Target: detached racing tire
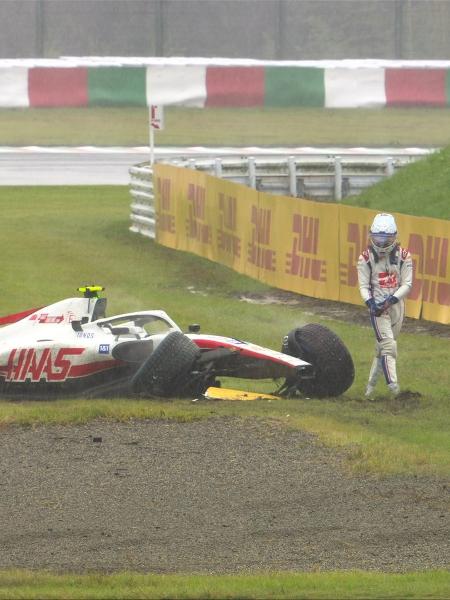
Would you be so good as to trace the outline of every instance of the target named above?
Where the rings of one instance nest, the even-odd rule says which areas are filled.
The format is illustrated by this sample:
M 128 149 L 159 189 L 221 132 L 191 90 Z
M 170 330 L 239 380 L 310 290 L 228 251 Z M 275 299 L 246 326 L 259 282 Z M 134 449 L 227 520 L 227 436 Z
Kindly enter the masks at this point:
M 286 353 L 302 359 L 313 365 L 315 373 L 313 379 L 304 379 L 297 382 L 297 388 L 305 395 L 318 398 L 330 396 L 338 396 L 346 391 L 353 384 L 355 372 L 353 360 L 347 348 L 340 338 L 332 331 L 326 327 L 316 323 L 312 323 L 291 331 L 284 342 L 282 350 Z
M 189 382 L 189 376 L 193 366 L 200 353 L 199 349 L 194 342 L 181 332 L 175 331 L 167 335 L 140 367 L 133 377 L 131 383 L 133 393 L 147 394 L 153 396 L 171 397 L 182 393 Z

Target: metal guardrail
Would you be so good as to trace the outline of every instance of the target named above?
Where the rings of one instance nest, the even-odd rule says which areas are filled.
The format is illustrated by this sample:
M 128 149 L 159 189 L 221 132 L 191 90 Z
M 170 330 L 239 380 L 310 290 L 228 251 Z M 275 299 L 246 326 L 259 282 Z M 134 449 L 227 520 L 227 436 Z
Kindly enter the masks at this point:
M 217 177 L 243 184 L 255 189 L 279 195 L 286 195 L 322 201 L 339 201 L 348 196 L 359 194 L 364 189 L 394 174 L 396 170 L 423 157 L 419 154 L 409 155 L 405 154 L 393 157 L 376 155 L 360 157 L 323 156 L 311 157 L 294 156 L 284 157 L 279 156 L 195 158 L 173 159 L 163 161 L 178 166 L 200 170 Z M 131 231 L 155 238 L 155 213 L 153 187 L 153 170 L 149 163 L 143 163 L 130 168 L 131 220 Z
M 130 218 L 132 223 L 130 230 L 154 239 L 155 237 L 155 218 L 154 201 L 153 178 L 153 171 L 149 164 L 145 165 L 131 167 L 129 171 L 131 177 L 130 184 L 130 193 L 132 197 Z

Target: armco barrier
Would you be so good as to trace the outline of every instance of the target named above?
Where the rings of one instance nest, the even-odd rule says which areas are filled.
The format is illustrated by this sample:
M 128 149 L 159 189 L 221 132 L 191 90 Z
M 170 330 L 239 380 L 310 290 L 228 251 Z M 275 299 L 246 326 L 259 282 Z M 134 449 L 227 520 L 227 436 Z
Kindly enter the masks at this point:
M 177 167 L 165 164 L 156 164 L 154 169 L 155 183 L 154 221 L 156 225 L 155 238 L 157 242 L 178 250 L 189 251 L 232 268 L 237 271 L 275 287 L 314 297 L 361 304 L 356 273 L 356 261 L 367 242 L 368 227 L 376 211 L 348 206 L 338 203 L 319 202 L 286 196 L 277 196 L 212 176 L 202 171 Z M 410 248 L 415 268 L 414 286 L 407 302 L 407 316 L 448 324 L 450 320 L 450 221 L 395 214 L 404 244 Z
M 47 60 L 0 60 L 0 107 L 54 107 L 179 105 L 193 107 L 265 107 L 374 108 L 396 106 L 421 106 L 446 107 L 450 105 L 450 61 L 397 61 L 355 60 L 333 61 L 263 61 L 239 59 L 139 58 L 109 58 L 84 57 Z
M 429 154 L 430 150 L 420 151 L 416 148 L 415 152 L 399 151 L 394 155 L 383 156 L 378 153 L 340 156 L 327 154 L 282 156 L 264 155 L 240 157 L 236 156 L 217 156 L 213 158 L 192 157 L 170 159 L 170 164 L 194 169 L 259 190 L 277 194 L 325 201 L 334 200 L 338 201 L 347 196 L 358 194 L 364 189 L 393 174 L 398 169 Z M 130 193 L 132 197 L 130 218 L 132 222 L 131 230 L 155 238 L 154 216 L 153 170 L 148 162 L 130 168 Z
M 129 169 L 131 178 L 130 185 L 130 193 L 132 197 L 130 218 L 132 223 L 130 229 L 134 232 L 139 233 L 153 239 L 155 238 L 155 204 L 153 182 L 153 169 L 148 166 L 136 166 Z

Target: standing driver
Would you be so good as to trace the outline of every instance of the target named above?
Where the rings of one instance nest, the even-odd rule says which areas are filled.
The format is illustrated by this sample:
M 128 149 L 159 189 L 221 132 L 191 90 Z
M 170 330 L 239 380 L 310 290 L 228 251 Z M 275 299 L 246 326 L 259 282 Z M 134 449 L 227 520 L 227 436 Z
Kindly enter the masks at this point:
M 390 391 L 395 397 L 400 391 L 396 370 L 397 347 L 396 339 L 401 329 L 405 311 L 404 300 L 412 288 L 413 272 L 412 260 L 408 250 L 401 247 L 397 239 L 397 228 L 395 220 L 391 214 L 381 213 L 376 215 L 369 231 L 369 244 L 359 257 L 357 267 L 360 292 L 363 300 L 369 308 L 370 319 L 376 338 L 375 356 L 372 363 L 365 396 L 372 397 L 379 375 L 383 374 Z

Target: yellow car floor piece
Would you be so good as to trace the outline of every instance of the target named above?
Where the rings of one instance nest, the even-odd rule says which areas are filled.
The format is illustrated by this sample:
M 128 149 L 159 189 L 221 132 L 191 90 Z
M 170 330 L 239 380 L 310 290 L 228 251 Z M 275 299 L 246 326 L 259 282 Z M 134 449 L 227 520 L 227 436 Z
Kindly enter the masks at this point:
M 213 387 L 209 387 L 204 394 L 205 399 L 247 401 L 256 400 L 277 400 L 281 398 L 270 394 L 263 393 L 249 392 L 238 390 L 229 389 Z

